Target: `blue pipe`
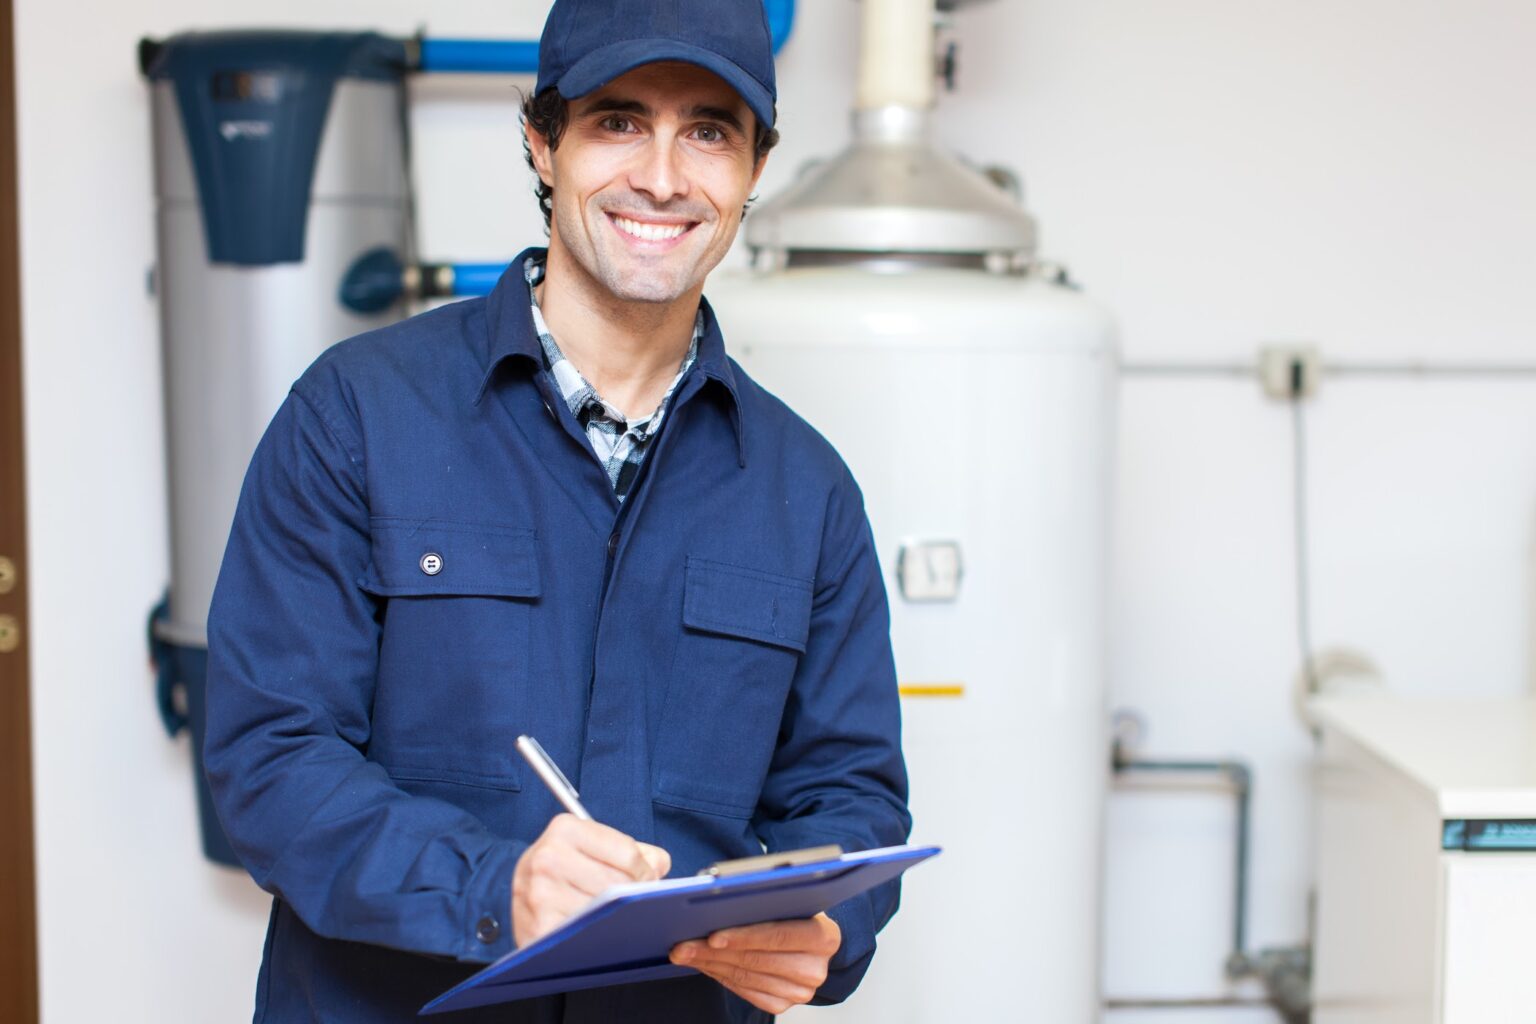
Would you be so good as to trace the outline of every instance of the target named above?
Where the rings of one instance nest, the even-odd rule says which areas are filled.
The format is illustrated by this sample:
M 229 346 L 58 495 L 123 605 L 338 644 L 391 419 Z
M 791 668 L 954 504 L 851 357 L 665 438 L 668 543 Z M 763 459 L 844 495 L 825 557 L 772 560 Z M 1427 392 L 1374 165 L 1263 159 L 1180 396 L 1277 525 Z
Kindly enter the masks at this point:
M 419 55 L 414 70 L 430 73 L 439 72 L 509 74 L 532 74 L 538 70 L 538 41 L 520 40 L 434 39 L 424 38 L 419 40 Z M 791 34 L 795 15 L 795 0 L 764 0 L 774 52 L 778 53 Z
M 363 315 L 380 313 L 404 298 L 470 297 L 489 294 L 508 266 L 508 262 L 484 263 L 417 264 L 408 268 L 398 255 L 386 246 L 367 251 L 358 257 L 344 275 L 338 293 L 338 299 L 346 308 Z
M 793 27 L 795 12 L 795 0 L 764 0 L 767 12 L 774 54 L 778 54 L 790 36 Z
M 463 297 L 485 295 L 490 293 L 508 266 L 507 262 L 498 263 L 452 263 L 453 281 L 451 295 Z
M 419 70 L 423 72 L 443 72 L 530 74 L 538 71 L 538 41 L 505 41 L 466 39 L 424 39 L 420 40 Z

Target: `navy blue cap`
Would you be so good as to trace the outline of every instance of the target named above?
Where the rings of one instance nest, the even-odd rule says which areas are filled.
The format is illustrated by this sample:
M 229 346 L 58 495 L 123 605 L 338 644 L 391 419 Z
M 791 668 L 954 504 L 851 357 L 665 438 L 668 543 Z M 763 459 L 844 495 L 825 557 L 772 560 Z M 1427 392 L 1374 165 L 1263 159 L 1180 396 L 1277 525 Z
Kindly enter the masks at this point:
M 536 93 L 555 86 L 566 100 L 585 96 L 636 67 L 663 61 L 676 61 L 698 65 L 716 74 L 736 90 L 763 125 L 773 126 L 776 91 L 772 42 L 763 0 L 556 0 L 547 20 L 540 43 Z

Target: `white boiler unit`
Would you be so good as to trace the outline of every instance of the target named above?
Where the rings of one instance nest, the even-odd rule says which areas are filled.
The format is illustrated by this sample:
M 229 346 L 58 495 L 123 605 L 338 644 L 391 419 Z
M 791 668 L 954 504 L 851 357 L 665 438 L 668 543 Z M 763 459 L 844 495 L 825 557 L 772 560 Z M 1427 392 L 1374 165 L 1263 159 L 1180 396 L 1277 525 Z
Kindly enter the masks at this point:
M 842 1009 L 814 1011 L 817 1020 L 882 1022 L 1021 1021 L 1081 1024 L 1097 1020 L 1103 804 L 1110 770 L 1105 721 L 1107 540 L 1116 357 L 1111 318 L 1064 279 L 1034 263 L 1035 229 L 999 173 L 983 174 L 927 142 L 934 48 L 932 1 L 865 3 L 865 57 L 853 146 L 836 159 L 812 167 L 785 194 L 749 215 L 745 230 L 755 269 L 715 278 L 708 289 L 734 353 L 751 375 L 807 419 L 839 450 L 862 487 L 890 596 L 916 841 L 942 844 L 946 853 L 905 881 L 902 903 L 861 990 Z

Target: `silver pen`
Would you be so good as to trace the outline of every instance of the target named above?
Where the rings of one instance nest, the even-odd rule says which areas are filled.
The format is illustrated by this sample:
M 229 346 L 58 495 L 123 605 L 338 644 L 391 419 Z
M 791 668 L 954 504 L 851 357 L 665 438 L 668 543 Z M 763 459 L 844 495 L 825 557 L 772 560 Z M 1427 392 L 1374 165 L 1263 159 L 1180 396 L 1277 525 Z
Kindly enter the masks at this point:
M 514 743 L 517 749 L 565 809 L 580 820 L 593 821 L 592 816 L 579 801 L 577 791 L 560 769 L 536 740 L 529 735 L 520 735 Z

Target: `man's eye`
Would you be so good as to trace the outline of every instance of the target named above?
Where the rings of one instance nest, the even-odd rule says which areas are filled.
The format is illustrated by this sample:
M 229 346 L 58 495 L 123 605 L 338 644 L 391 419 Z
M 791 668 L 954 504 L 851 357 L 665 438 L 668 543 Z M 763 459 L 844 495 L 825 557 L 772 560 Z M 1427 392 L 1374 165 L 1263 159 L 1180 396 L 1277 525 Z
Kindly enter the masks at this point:
M 700 141 L 709 142 L 718 142 L 724 137 L 718 127 L 706 125 L 698 128 L 696 133 Z
M 601 122 L 603 128 L 620 133 L 629 131 L 631 127 L 631 123 L 629 119 L 625 117 L 616 115 L 610 115 Z

